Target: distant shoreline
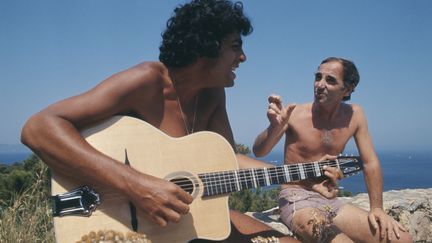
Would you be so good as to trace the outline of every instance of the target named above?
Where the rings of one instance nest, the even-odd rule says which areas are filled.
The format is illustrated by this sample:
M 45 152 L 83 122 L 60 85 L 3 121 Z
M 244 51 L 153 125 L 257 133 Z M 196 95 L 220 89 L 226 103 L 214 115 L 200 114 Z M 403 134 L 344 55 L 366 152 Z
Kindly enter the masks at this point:
M 0 164 L 5 165 L 10 165 L 16 162 L 21 162 L 31 156 L 33 153 L 29 151 L 29 152 L 18 151 L 16 152 L 0 152 Z

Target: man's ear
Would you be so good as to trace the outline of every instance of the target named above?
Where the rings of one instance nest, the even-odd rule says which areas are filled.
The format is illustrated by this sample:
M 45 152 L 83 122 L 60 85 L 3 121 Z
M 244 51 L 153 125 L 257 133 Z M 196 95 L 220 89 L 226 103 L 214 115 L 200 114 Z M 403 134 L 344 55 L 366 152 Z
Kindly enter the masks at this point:
M 345 92 L 344 97 L 350 96 L 350 95 L 354 90 L 354 86 L 352 85 L 346 85 L 344 86 Z

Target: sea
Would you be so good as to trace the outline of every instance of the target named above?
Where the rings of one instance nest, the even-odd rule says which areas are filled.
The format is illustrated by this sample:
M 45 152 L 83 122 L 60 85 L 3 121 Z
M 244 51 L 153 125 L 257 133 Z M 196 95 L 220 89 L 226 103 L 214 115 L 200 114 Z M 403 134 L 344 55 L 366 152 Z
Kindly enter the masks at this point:
M 0 164 L 3 164 L 10 165 L 16 162 L 20 162 L 30 157 L 33 154 L 30 152 L 0 152 Z
M 432 151 L 418 152 L 378 152 L 378 156 L 380 160 L 383 173 L 383 183 L 384 191 L 406 189 L 432 188 Z M 354 194 L 367 192 L 364 181 L 363 173 L 359 173 L 359 174 L 351 176 L 340 181 L 339 184 L 343 189 L 351 192 Z M 9 165 L 15 162 L 19 162 L 24 160 L 31 156 L 31 152 L 0 152 L 0 164 L 4 164 Z M 283 152 L 275 151 L 264 157 L 258 159 L 277 165 L 281 165 L 283 162 Z

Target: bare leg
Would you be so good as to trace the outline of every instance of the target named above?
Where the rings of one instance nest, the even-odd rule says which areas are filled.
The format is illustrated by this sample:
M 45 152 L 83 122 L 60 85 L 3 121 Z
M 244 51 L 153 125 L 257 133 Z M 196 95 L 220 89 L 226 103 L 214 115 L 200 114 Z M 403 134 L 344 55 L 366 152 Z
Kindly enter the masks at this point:
M 368 212 L 364 210 L 348 204 L 346 204 L 339 210 L 338 214 L 334 219 L 334 224 L 343 232 L 350 238 L 356 242 L 387 242 L 387 239 L 380 239 L 379 233 L 375 231 L 369 223 L 368 218 Z M 408 232 L 400 231 L 400 239 L 392 239 L 391 243 L 396 242 L 413 242 L 412 238 Z
M 244 214 L 236 211 L 230 210 L 231 225 L 232 229 L 231 233 L 228 239 L 221 242 L 232 242 L 234 243 L 251 242 L 251 239 L 260 236 L 265 238 L 275 236 L 273 237 L 279 238 L 279 243 L 301 243 L 292 237 L 284 235 L 280 232 L 273 229 L 267 225 Z M 204 242 L 214 242 L 212 241 L 198 240 L 194 240 L 193 243 Z
M 302 208 L 304 209 L 297 210 L 293 218 L 293 232 L 300 238 L 302 242 L 308 243 L 323 242 L 330 242 L 335 243 L 339 242 L 348 243 L 353 241 L 344 234 L 332 223 L 333 219 L 333 215 L 329 214 L 325 214 L 321 211 L 317 209 L 313 208 Z

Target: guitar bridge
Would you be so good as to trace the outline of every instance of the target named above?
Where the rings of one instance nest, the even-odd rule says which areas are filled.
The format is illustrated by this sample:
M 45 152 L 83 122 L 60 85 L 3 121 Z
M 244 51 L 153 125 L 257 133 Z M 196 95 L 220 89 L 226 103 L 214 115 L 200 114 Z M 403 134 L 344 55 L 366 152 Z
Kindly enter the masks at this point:
M 59 194 L 51 197 L 52 199 L 53 206 L 52 208 L 53 216 L 90 216 L 92 213 L 101 202 L 100 195 L 89 186 L 83 186 L 62 194 Z

